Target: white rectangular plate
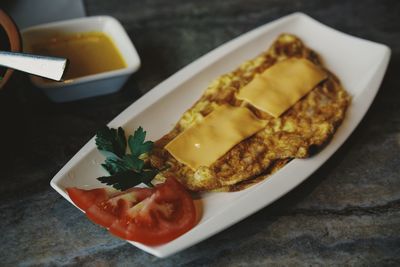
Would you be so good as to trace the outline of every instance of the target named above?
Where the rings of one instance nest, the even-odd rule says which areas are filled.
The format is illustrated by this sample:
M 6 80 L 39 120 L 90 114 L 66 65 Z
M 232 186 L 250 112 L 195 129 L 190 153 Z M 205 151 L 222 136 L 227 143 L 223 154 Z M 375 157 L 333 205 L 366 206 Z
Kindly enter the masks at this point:
M 160 84 L 134 103 L 108 124 L 112 127 L 122 126 L 129 134 L 140 125 L 147 130 L 149 140 L 156 140 L 169 131 L 180 117 L 200 96 L 210 82 L 220 75 L 233 70 L 243 62 L 256 56 L 267 49 L 280 33 L 291 33 L 297 35 L 309 47 L 321 55 L 327 67 L 339 77 L 344 87 L 352 95 L 352 101 L 345 118 L 329 145 L 316 155 L 307 159 L 295 159 L 268 179 L 253 187 L 236 193 L 208 193 L 202 195 L 203 214 L 199 223 L 190 231 L 177 239 L 162 246 L 152 247 L 130 242 L 135 246 L 158 257 L 165 257 L 191 246 L 209 237 L 243 219 L 271 203 L 297 186 L 322 165 L 341 145 L 356 127 L 365 114 L 376 94 L 384 75 L 390 56 L 390 50 L 387 46 L 350 36 L 330 28 L 301 13 L 294 13 L 255 29 L 221 46 L 190 64 Z M 95 178 L 105 174 L 99 165 L 104 159 L 96 149 L 93 138 L 67 163 L 51 181 L 51 186 L 67 199 L 71 201 L 65 191 L 66 187 L 73 186 L 84 188 L 103 187 Z

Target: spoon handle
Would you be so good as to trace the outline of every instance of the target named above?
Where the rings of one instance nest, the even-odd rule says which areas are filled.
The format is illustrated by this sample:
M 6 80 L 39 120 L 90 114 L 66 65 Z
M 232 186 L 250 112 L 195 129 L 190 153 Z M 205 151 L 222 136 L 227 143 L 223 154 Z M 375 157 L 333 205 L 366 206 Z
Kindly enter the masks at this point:
M 51 79 L 59 81 L 61 80 L 63 74 L 67 64 L 67 59 L 63 58 L 34 55 L 23 53 L 8 52 L 4 51 L 0 51 L 0 65 L 17 70 L 32 74 Z

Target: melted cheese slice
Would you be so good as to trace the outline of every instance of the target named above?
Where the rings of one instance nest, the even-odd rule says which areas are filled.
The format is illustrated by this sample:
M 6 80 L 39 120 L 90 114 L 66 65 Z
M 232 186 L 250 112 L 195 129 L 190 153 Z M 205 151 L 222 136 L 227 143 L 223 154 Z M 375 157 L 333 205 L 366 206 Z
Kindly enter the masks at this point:
M 318 84 L 327 77 L 326 73 L 311 62 L 302 58 L 292 58 L 278 62 L 266 70 L 260 75 L 256 76 L 252 81 L 240 90 L 236 97 L 239 99 L 244 100 L 261 110 L 277 118 L 310 91 Z
M 266 122 L 258 119 L 249 109 L 242 107 L 223 106 L 218 108 L 204 118 L 204 120 L 190 127 L 184 131 L 164 147 L 177 160 L 195 170 L 202 166 L 209 166 L 233 147 L 244 139 L 256 133 L 265 127 Z

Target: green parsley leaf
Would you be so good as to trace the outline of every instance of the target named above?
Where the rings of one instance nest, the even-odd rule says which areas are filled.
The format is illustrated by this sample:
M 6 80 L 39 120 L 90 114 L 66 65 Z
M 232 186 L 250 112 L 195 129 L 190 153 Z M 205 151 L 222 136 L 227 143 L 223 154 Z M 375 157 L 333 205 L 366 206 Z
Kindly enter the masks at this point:
M 128 170 L 130 171 L 125 171 L 116 173 L 112 175 L 97 178 L 100 182 L 113 186 L 115 189 L 120 190 L 125 190 L 129 188 L 133 187 L 142 183 L 141 176 L 141 174 L 134 171 Z
M 144 161 L 138 158 L 128 154 L 123 157 L 123 160 L 127 167 L 136 171 L 139 172 L 141 171 L 144 165 Z
M 133 156 L 139 156 L 152 150 L 153 142 L 150 141 L 144 142 L 146 134 L 146 130 L 145 132 L 142 127 L 140 127 L 135 131 L 133 136 L 129 136 L 128 141 L 129 147 Z
M 134 133 L 134 134 L 128 137 L 128 143 L 126 140 L 124 130 L 120 127 L 116 129 L 105 127 L 98 131 L 95 139 L 97 147 L 107 159 L 100 165 L 111 175 L 97 178 L 100 182 L 110 185 L 119 190 L 124 190 L 137 185 L 143 183 L 151 187 L 152 186 L 151 182 L 159 172 L 159 170 L 148 165 L 147 167 L 142 155 L 150 152 L 153 146 L 153 142 L 149 141 L 145 141 L 146 133 L 141 126 Z M 126 154 L 126 147 L 127 143 L 132 154 Z
M 120 158 L 125 154 L 127 144 L 124 131 L 120 126 L 117 130 L 106 126 L 98 131 L 96 135 L 95 141 L 98 149 L 103 152 L 110 152 L 105 154 L 108 158 L 114 155 Z
M 130 170 L 130 169 L 124 161 L 118 158 L 116 158 L 110 157 L 112 158 L 107 158 L 103 164 L 101 164 L 102 167 L 112 175 L 117 173 L 125 171 Z
M 153 187 L 153 184 L 151 182 L 154 178 L 159 172 L 160 171 L 156 169 L 152 169 L 150 170 L 145 170 L 141 172 L 141 179 L 143 183 L 150 187 Z

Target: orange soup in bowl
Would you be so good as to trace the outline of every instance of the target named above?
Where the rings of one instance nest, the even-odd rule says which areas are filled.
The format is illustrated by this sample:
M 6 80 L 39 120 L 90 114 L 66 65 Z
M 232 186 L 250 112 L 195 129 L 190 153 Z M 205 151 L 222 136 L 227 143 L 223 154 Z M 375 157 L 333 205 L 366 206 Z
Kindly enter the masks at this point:
M 89 75 L 125 68 L 127 65 L 118 49 L 115 45 L 111 38 L 104 33 L 100 32 L 83 32 L 85 33 L 68 34 L 56 37 L 37 43 L 31 45 L 30 49 L 33 53 L 51 56 L 55 56 L 68 58 L 69 62 L 69 66 L 64 76 L 65 80 L 73 79 Z

